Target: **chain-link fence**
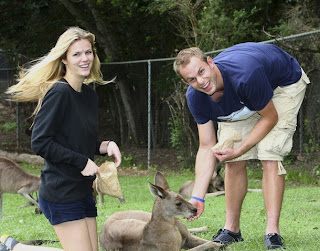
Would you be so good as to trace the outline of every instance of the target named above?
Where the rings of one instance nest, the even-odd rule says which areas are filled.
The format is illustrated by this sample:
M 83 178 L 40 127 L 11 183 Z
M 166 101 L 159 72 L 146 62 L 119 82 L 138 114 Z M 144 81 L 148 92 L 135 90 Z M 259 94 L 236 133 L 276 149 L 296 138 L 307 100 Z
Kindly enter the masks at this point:
M 185 88 L 173 71 L 172 66 L 174 58 L 144 60 L 102 64 L 101 69 L 105 80 L 109 80 L 117 76 L 115 82 L 105 85 L 94 85 L 99 98 L 100 120 L 100 138 L 105 139 L 111 139 L 117 142 L 122 147 L 132 146 L 145 148 L 149 166 L 152 161 L 150 149 L 161 148 L 170 148 L 178 137 L 190 137 L 186 144 L 179 147 L 185 147 L 189 144 L 194 150 L 197 146 L 197 135 L 195 123 L 187 110 L 184 95 Z M 293 154 L 301 154 L 307 151 L 311 151 L 309 147 L 306 151 L 306 144 L 311 144 L 315 149 L 319 142 L 319 123 L 320 117 L 317 113 L 320 109 L 319 85 L 320 77 L 320 61 L 319 54 L 304 45 L 319 41 L 320 30 L 304 33 L 275 40 L 263 41 L 267 43 L 274 43 L 281 47 L 292 55 L 296 57 L 309 76 L 312 83 L 307 90 L 306 98 L 304 102 L 299 116 L 298 129 L 294 138 Z M 15 134 L 11 134 L 11 143 L 1 139 L 2 144 L 11 144 L 17 147 L 30 148 L 30 138 L 28 129 L 33 121 L 29 117 L 33 110 L 35 104 L 21 104 L 17 106 L 8 102 L 2 102 L 3 109 L 11 110 L 11 122 L 18 125 Z M 7 87 L 14 83 L 14 75 L 17 70 L 8 68 L 0 64 L 0 82 L 1 100 L 5 99 L 3 94 Z M 175 129 L 175 122 L 172 116 L 180 116 L 180 123 L 188 126 L 188 132 L 181 135 Z M 206 53 L 213 57 L 224 49 L 210 52 Z M 12 120 L 12 112 L 16 118 Z M 1 124 L 6 123 L 1 120 Z
M 174 136 L 170 127 L 170 120 L 172 117 L 172 109 L 187 109 L 180 96 L 175 94 L 177 89 L 183 93 L 185 88 L 176 86 L 181 84 L 172 69 L 172 64 L 175 58 L 164 58 L 160 59 L 154 59 L 103 64 L 104 75 L 111 79 L 115 75 L 125 79 L 127 84 L 132 88 L 133 112 L 138 114 L 138 128 L 142 130 L 138 132 L 144 144 L 147 136 L 148 154 L 148 164 L 152 158 L 150 155 L 150 149 L 159 146 L 169 147 L 173 142 Z M 313 50 L 303 45 L 318 44 L 320 30 L 316 30 L 286 37 L 265 41 L 262 43 L 271 43 L 276 44 L 298 59 L 300 63 L 309 76 L 313 84 L 307 91 L 306 98 L 298 118 L 298 129 L 295 135 L 294 142 L 293 154 L 301 155 L 303 151 L 311 151 L 306 148 L 305 144 L 311 143 L 312 148 L 316 148 L 319 142 L 319 135 L 315 133 L 309 133 L 319 131 L 317 126 L 318 116 L 311 116 L 311 111 L 318 109 L 319 100 L 318 92 L 318 85 L 320 78 L 319 74 L 320 58 Z M 187 148 L 187 154 L 194 158 L 197 145 L 196 129 L 192 118 L 187 116 L 183 110 L 178 115 L 184 114 L 185 126 L 190 126 L 189 130 L 185 130 L 183 137 L 191 137 L 185 141 L 186 145 L 177 147 L 183 147 Z M 214 51 L 205 53 L 213 57 L 225 49 L 221 49 Z M 194 144 L 194 146 L 185 146 Z

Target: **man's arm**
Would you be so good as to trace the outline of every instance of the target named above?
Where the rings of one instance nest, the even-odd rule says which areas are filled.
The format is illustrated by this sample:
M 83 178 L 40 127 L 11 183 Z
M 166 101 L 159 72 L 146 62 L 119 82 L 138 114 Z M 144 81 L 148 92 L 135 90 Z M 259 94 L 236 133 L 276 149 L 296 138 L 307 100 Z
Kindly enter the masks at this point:
M 208 186 L 213 174 L 216 163 L 216 159 L 211 149 L 216 143 L 216 136 L 213 122 L 211 120 L 205 124 L 198 124 L 199 143 L 199 147 L 196 158 L 195 167 L 195 182 L 193 190 L 192 195 L 193 196 L 203 199 L 207 192 Z M 202 213 L 204 209 L 204 203 L 198 200 L 192 199 L 191 198 L 190 202 L 197 207 L 198 211 L 196 216 L 188 220 L 193 220 L 199 217 Z
M 272 100 L 271 99 L 267 105 L 264 108 L 258 112 L 261 116 L 260 118 L 247 137 L 242 142 L 236 149 L 229 148 L 221 150 L 212 150 L 215 155 L 221 162 L 233 159 L 240 156 L 249 150 L 266 136 L 278 122 L 278 114 L 276 110 Z

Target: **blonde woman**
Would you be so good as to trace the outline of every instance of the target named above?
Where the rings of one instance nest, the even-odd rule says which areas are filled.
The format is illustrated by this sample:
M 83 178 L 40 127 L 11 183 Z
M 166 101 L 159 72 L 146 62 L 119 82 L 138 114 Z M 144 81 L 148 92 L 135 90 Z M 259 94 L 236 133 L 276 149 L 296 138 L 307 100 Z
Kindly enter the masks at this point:
M 36 61 L 30 68 L 21 72 L 18 83 L 7 90 L 11 100 L 19 102 L 39 101 L 34 113 L 35 117 L 32 133 L 31 147 L 36 154 L 42 156 L 46 162 L 41 174 L 41 184 L 39 190 L 39 202 L 41 209 L 52 225 L 65 251 L 98 251 L 97 225 L 96 221 L 97 209 L 92 194 L 92 185 L 99 168 L 93 161 L 95 154 L 107 154 L 114 157 L 116 166 L 121 164 L 121 154 L 116 143 L 112 141 L 98 141 L 98 99 L 96 93 L 87 84 L 91 82 L 104 83 L 100 69 L 100 62 L 94 46 L 96 36 L 78 27 L 70 27 L 59 38 L 54 48 L 45 56 Z M 27 250 L 26 246 L 16 242 L 10 236 L 1 241 L 14 251 Z

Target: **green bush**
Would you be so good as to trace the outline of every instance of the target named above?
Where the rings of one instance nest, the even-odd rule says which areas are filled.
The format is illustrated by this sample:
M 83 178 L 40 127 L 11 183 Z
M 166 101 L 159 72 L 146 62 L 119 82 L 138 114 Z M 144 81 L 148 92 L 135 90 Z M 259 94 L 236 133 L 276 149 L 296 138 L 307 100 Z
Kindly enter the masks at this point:
M 5 132 L 6 133 L 11 132 L 16 130 L 17 126 L 15 122 L 9 122 L 7 123 L 1 124 L 0 126 L 0 130 L 1 132 Z

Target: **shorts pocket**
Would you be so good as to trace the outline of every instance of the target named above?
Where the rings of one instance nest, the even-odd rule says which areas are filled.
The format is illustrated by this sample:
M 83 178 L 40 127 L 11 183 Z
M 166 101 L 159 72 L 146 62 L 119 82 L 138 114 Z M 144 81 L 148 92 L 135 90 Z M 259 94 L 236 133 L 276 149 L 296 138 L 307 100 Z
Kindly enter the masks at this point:
M 264 143 L 264 148 L 268 151 L 275 153 L 281 156 L 285 156 L 289 154 L 292 148 L 293 144 L 293 136 L 296 130 L 296 116 L 289 115 L 287 119 L 288 120 L 279 121 L 275 128 L 270 132 L 270 136 L 267 135 L 268 140 Z

